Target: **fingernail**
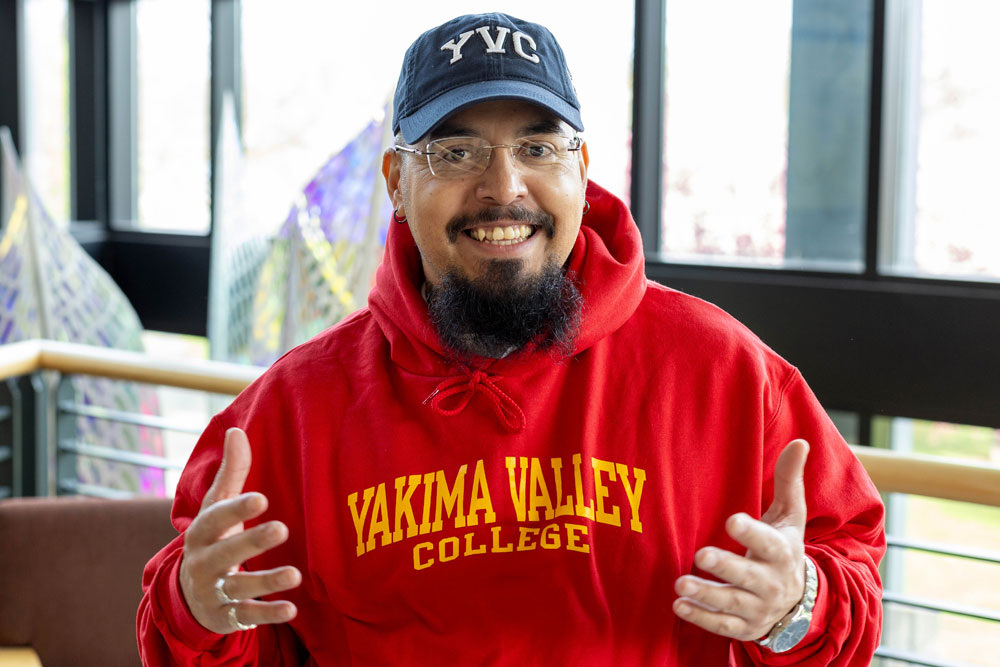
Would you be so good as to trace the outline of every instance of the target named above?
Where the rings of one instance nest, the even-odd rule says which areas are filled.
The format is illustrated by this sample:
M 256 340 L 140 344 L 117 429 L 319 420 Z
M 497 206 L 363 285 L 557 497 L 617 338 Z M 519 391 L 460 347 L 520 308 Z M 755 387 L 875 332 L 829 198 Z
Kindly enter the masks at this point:
M 747 528 L 748 523 L 746 516 L 742 514 L 737 514 L 739 515 L 735 515 L 732 524 L 732 530 L 734 534 L 742 534 Z
M 691 608 L 688 604 L 684 603 L 680 603 L 676 605 L 676 612 L 681 615 L 686 616 L 691 613 Z
M 697 592 L 698 588 L 694 582 L 687 580 L 682 583 L 680 590 L 681 594 L 685 596 L 692 596 Z
M 718 558 L 716 554 L 712 551 L 703 552 L 702 559 L 701 557 L 702 566 L 708 568 L 714 567 L 718 563 Z

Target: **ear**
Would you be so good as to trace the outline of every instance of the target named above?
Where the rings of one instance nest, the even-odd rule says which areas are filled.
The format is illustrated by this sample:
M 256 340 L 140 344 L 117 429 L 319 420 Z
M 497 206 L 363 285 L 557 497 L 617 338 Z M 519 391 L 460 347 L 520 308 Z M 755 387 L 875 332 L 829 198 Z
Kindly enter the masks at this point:
M 399 212 L 405 216 L 405 211 L 402 211 L 403 201 L 402 193 L 400 188 L 402 161 L 398 153 L 390 147 L 386 149 L 383 155 L 382 166 L 382 173 L 385 180 L 387 192 L 394 210 Z
M 589 167 L 589 151 L 587 143 L 584 141 L 581 146 L 580 153 L 582 158 L 580 161 L 580 165 L 581 179 L 585 187 L 587 182 L 587 174 Z

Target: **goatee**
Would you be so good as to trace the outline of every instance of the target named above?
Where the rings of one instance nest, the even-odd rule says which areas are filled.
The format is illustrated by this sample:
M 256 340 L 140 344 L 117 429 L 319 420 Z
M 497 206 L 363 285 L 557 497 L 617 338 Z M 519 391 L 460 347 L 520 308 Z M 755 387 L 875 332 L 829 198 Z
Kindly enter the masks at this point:
M 471 279 L 454 271 L 447 273 L 437 287 L 428 286 L 427 298 L 430 318 L 444 347 L 456 358 L 467 361 L 475 357 L 502 358 L 532 342 L 538 349 L 548 350 L 558 358 L 568 357 L 572 352 L 580 327 L 583 299 L 573 280 L 560 265 L 549 263 L 535 276 L 522 276 L 522 260 L 491 260 L 485 264 L 485 269 L 479 277 Z

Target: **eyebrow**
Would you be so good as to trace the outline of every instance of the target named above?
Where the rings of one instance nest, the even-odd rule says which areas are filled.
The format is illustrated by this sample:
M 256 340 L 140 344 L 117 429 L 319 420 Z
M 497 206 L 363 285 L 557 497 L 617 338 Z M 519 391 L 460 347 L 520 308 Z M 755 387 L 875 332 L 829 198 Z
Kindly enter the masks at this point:
M 563 124 L 552 118 L 541 120 L 523 128 L 520 133 L 523 136 L 535 134 L 557 134 L 561 136 L 565 136 Z
M 562 136 L 566 136 L 563 123 L 553 118 L 547 118 L 532 123 L 524 127 L 519 131 L 518 136 L 526 136 L 538 134 L 556 134 Z M 470 128 L 451 123 L 445 122 L 430 132 L 424 140 L 428 142 L 443 138 L 463 136 L 480 137 L 480 133 Z
M 476 137 L 480 134 L 469 128 L 445 122 L 430 132 L 426 137 L 427 141 L 432 141 L 443 138 L 450 137 L 469 136 Z

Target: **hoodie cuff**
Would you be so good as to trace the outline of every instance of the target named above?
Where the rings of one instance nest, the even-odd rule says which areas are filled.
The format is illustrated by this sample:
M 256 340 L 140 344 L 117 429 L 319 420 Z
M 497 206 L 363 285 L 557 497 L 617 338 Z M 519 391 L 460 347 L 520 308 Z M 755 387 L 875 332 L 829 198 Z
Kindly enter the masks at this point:
M 168 566 L 160 571 L 156 585 L 156 597 L 165 602 L 161 606 L 162 620 L 170 635 L 180 643 L 192 649 L 202 651 L 215 647 L 226 640 L 228 636 L 211 631 L 201 625 L 193 615 L 185 600 L 179 579 L 179 573 L 183 549 L 179 549 Z

